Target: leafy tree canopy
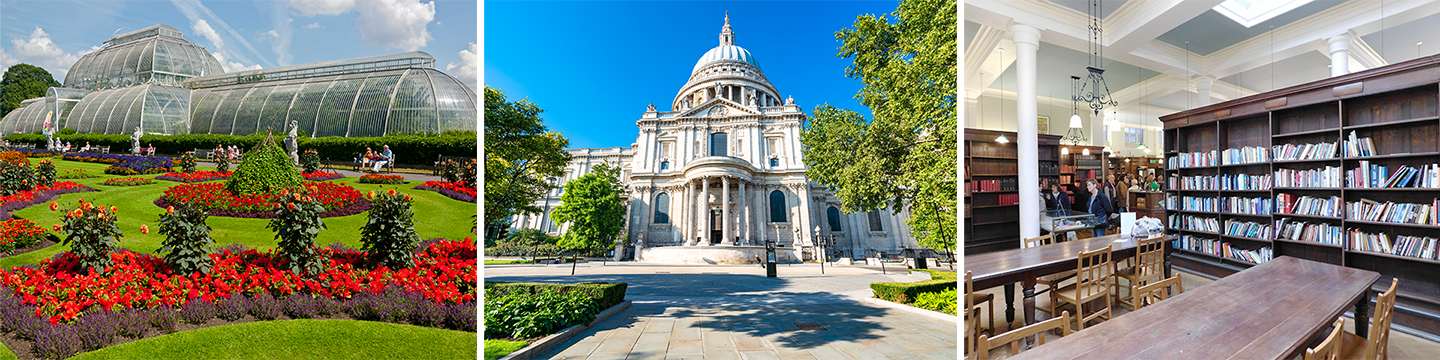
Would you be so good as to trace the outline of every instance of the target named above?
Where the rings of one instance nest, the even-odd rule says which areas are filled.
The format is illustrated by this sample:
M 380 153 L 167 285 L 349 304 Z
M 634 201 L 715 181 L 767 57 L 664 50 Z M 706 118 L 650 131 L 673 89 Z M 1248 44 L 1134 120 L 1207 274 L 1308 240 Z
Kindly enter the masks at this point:
M 622 191 L 618 177 L 619 169 L 601 164 L 595 167 L 593 172 L 567 182 L 561 199 L 563 204 L 552 211 L 552 219 L 557 222 L 570 224 L 557 244 L 568 249 L 597 249 L 611 246 L 623 229 L 625 221 L 625 207 L 620 198 Z
M 492 224 L 520 213 L 539 213 L 544 210 L 534 205 L 546 192 L 556 187 L 548 178 L 562 176 L 571 156 L 563 150 L 569 143 L 563 136 L 546 128 L 538 115 L 544 111 L 536 105 L 524 99 L 515 102 L 507 101 L 503 92 L 487 85 L 484 90 L 485 96 L 485 140 L 484 144 L 485 170 L 485 224 Z M 487 226 L 487 233 L 496 228 Z
M 919 244 L 938 251 L 953 251 L 956 243 L 957 135 L 956 98 L 956 0 L 904 0 L 894 12 L 880 16 L 864 15 L 858 17 L 852 27 L 836 32 L 836 38 L 843 44 L 837 56 L 854 60 L 845 72 L 848 77 L 859 79 L 864 87 L 855 97 L 874 114 L 870 121 L 854 111 L 823 105 L 817 107 L 801 135 L 808 177 L 828 186 L 843 202 L 842 206 L 846 212 L 871 211 L 889 206 L 897 211 L 908 206 L 911 216 L 908 222 Z
M 18 108 L 23 100 L 44 96 L 49 87 L 58 87 L 62 85 L 54 80 L 51 74 L 42 68 L 24 63 L 20 63 L 12 66 L 7 69 L 0 80 L 0 116 L 3 116 Z

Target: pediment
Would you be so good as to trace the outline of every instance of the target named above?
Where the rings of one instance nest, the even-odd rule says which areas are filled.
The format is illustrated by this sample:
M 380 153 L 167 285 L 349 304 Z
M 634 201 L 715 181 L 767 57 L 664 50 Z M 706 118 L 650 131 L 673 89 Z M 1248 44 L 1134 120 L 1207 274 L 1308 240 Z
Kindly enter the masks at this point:
M 758 111 L 751 109 L 740 104 L 723 98 L 715 98 L 678 114 L 678 117 L 721 117 L 751 115 L 761 115 Z

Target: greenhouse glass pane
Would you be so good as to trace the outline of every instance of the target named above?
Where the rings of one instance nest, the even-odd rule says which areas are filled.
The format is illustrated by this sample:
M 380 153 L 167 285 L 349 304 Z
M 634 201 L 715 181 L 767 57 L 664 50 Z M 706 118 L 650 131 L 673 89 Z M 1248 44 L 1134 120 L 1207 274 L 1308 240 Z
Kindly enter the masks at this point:
M 158 46 L 157 42 L 150 42 L 141 46 L 142 50 L 140 61 L 137 67 L 137 72 L 143 72 L 152 71 L 154 68 L 154 48 Z
M 153 56 L 154 61 L 153 68 L 156 71 L 165 71 L 170 72 L 173 66 L 170 54 L 171 49 L 167 46 L 165 42 L 157 42 L 154 49 Z M 162 79 L 157 73 L 156 80 L 158 81 Z
M 80 102 L 75 101 L 58 101 L 58 110 L 52 122 L 52 128 L 57 129 L 64 127 L 68 120 L 68 118 L 72 113 L 74 109 Z
M 387 110 L 394 87 L 403 71 L 388 71 L 372 74 L 367 80 L 356 101 L 350 120 L 350 126 L 346 137 L 376 137 L 385 135 L 385 122 L 387 114 Z
M 438 127 L 433 99 L 433 94 L 428 76 L 424 70 L 415 69 L 408 72 L 396 87 L 394 99 L 390 105 L 390 113 L 388 117 L 386 126 L 390 134 L 401 133 L 434 132 Z
M 115 113 L 116 105 L 124 95 L 125 89 L 107 90 L 110 95 L 101 103 L 94 120 L 89 130 L 94 133 L 105 133 L 111 121 L 117 117 Z M 123 117 L 122 113 L 119 117 Z
M 347 128 L 350 111 L 357 93 L 365 80 L 363 75 L 357 77 L 352 75 L 341 77 L 326 93 L 318 109 L 319 113 L 313 133 L 315 137 L 331 136 L 344 136 Z
M 246 87 L 230 89 L 226 92 L 224 97 L 219 103 L 212 122 L 210 133 L 215 134 L 231 134 L 235 123 L 235 115 L 240 103 L 250 90 L 250 86 L 244 86 Z
M 327 91 L 334 83 L 334 78 L 322 78 L 318 79 L 313 79 L 309 82 L 304 84 L 289 107 L 287 121 L 294 118 L 301 129 L 313 134 L 317 117 L 319 105 Z
M 192 105 L 190 109 L 190 123 L 186 133 L 209 133 L 213 117 L 214 112 L 223 93 L 209 89 L 194 90 L 190 95 L 192 101 Z
M 430 72 L 430 77 L 434 85 L 435 99 L 439 109 L 439 117 L 440 131 L 459 130 L 476 131 L 476 106 L 473 98 L 474 94 L 456 79 L 438 71 Z
M 246 97 L 238 109 L 234 126 L 231 132 L 234 135 L 247 135 L 266 130 L 263 128 L 257 128 L 258 118 L 268 96 L 270 92 L 274 90 L 275 86 L 266 86 L 262 84 L 256 84 Z
M 89 114 L 93 113 L 93 109 L 100 96 L 100 92 L 95 92 L 85 96 L 72 112 L 67 121 L 66 126 L 68 128 L 75 129 L 78 133 L 81 128 L 82 124 L 90 118 Z
M 290 105 L 295 96 L 296 91 L 301 88 L 303 80 L 297 81 L 289 81 L 281 83 L 277 82 L 278 86 L 270 93 L 259 117 L 259 129 L 270 128 L 288 130 L 288 122 L 286 116 Z
M 126 94 L 126 98 L 122 100 L 121 105 L 125 114 L 124 120 L 118 119 L 112 123 L 107 132 L 108 133 L 133 133 L 134 128 L 141 126 L 142 118 L 144 111 L 144 101 L 148 96 L 149 90 L 149 86 L 139 86 L 130 88 Z

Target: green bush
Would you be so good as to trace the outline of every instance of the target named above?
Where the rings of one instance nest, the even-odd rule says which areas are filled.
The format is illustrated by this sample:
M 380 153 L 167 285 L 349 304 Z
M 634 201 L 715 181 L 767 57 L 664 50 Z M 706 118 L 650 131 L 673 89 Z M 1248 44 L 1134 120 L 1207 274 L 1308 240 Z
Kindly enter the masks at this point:
M 957 314 L 958 293 L 956 289 L 952 288 L 941 292 L 935 293 L 928 292 L 919 294 L 913 305 L 920 308 L 935 311 L 941 312 L 953 315 Z
M 487 290 L 484 312 L 485 338 L 498 338 L 527 339 L 547 335 L 574 325 L 586 324 L 594 320 L 597 314 L 604 309 L 593 299 L 581 293 L 562 293 L 549 288 L 537 294 L 510 294 L 506 295 L 494 294 Z
M 281 204 L 274 209 L 276 217 L 267 224 L 267 229 L 275 230 L 279 250 L 278 257 L 287 261 L 287 269 L 294 273 L 314 275 L 322 271 L 325 262 L 317 249 L 315 239 L 321 231 L 326 229 L 320 213 L 325 211 L 321 203 L 310 197 L 301 197 L 300 193 L 290 194 L 282 191 Z
M 320 159 L 317 151 L 313 149 L 305 150 L 300 156 L 300 162 L 303 168 L 303 173 L 313 173 L 318 171 L 321 165 Z
M 177 210 L 173 207 L 167 208 L 165 213 L 160 214 L 159 225 L 159 233 L 166 235 L 166 239 L 162 241 L 160 252 L 164 254 L 163 258 L 175 273 L 185 275 L 197 273 L 204 273 L 208 274 L 213 264 L 213 259 L 209 257 L 210 253 L 214 252 L 210 235 L 211 229 L 206 223 L 208 215 L 204 210 L 194 207 L 184 206 Z
M 189 153 L 184 153 L 176 160 L 184 173 L 194 173 L 196 169 L 196 162 L 193 154 Z
M 115 224 L 117 215 L 113 209 L 95 205 L 80 199 L 80 206 L 65 213 L 62 218 L 63 224 L 62 230 L 66 235 L 61 244 L 70 246 L 72 254 L 79 258 L 81 269 L 92 268 L 99 272 L 113 263 L 110 255 L 123 234 Z
M 36 186 L 52 186 L 56 177 L 57 170 L 53 163 L 50 159 L 43 159 L 34 167 L 34 177 L 36 180 Z
M 369 255 L 371 262 L 378 266 L 383 266 L 397 270 L 411 267 L 414 263 L 412 255 L 420 240 L 414 229 L 414 213 L 411 207 L 411 199 L 409 195 L 399 195 L 392 189 L 386 193 L 382 193 L 372 199 L 371 208 L 367 213 L 367 221 L 361 228 L 362 250 Z
M 927 269 L 912 269 L 911 272 L 921 271 L 930 273 L 932 280 L 951 279 L 957 279 L 956 272 L 950 271 L 937 270 Z
M 573 293 L 581 293 L 595 300 L 604 308 L 608 308 L 624 301 L 625 293 L 628 284 L 622 283 L 589 282 L 572 284 L 556 283 L 517 283 L 486 281 L 485 286 L 487 294 L 493 293 L 503 296 L 514 294 L 536 294 L 546 290 L 553 290 L 564 294 Z
M 303 179 L 300 174 L 295 168 L 291 160 L 279 146 L 274 143 L 273 138 L 267 138 L 264 143 L 244 155 L 243 161 L 235 170 L 226 183 L 225 189 L 236 195 L 244 195 L 277 192 L 281 190 L 302 186 Z
M 330 137 L 312 138 L 305 136 L 296 139 L 300 148 L 317 149 L 319 158 L 345 162 L 351 161 L 367 147 L 378 149 L 383 145 L 389 145 L 400 164 L 432 166 L 439 156 L 459 156 L 474 157 L 478 148 L 475 132 L 461 131 L 435 135 L 431 134 L 421 135 L 399 134 L 382 137 Z M 212 149 L 219 145 L 235 145 L 244 148 L 251 148 L 260 143 L 264 136 L 264 132 L 245 136 L 210 134 L 146 135 L 141 138 L 142 143 L 155 145 L 157 153 L 177 154 L 197 149 Z M 131 144 L 128 134 L 66 134 L 66 128 L 60 134 L 63 141 L 79 144 L 89 142 L 94 146 L 109 146 L 128 149 Z M 36 134 L 11 134 L 4 137 L 7 141 L 44 144 L 45 136 Z
M 231 165 L 228 156 L 218 154 L 214 156 L 214 163 L 215 161 L 217 171 L 221 172 L 225 172 L 229 171 Z
M 925 281 L 904 283 L 898 282 L 879 282 L 870 284 L 876 298 L 899 303 L 909 303 L 917 299 L 921 293 L 940 292 L 950 289 L 957 289 L 957 281 L 954 279 L 940 279 Z

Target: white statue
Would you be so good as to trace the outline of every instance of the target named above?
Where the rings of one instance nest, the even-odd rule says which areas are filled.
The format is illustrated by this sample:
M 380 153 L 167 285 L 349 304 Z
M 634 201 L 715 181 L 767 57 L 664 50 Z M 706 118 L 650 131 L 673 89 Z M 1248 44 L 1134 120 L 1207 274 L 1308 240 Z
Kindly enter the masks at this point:
M 794 105 L 794 103 L 793 94 L 792 96 L 788 96 L 786 100 L 785 105 Z
M 143 135 L 143 130 L 142 132 L 141 127 L 137 126 L 134 132 L 131 137 L 132 145 L 132 154 L 137 155 L 141 153 L 140 143 L 140 139 Z
M 647 112 L 655 112 L 656 110 L 656 108 L 652 101 L 647 107 Z
M 283 140 L 288 154 L 294 164 L 298 165 L 298 153 L 297 155 L 298 147 L 297 141 L 298 133 L 298 121 L 291 118 L 288 135 Z

